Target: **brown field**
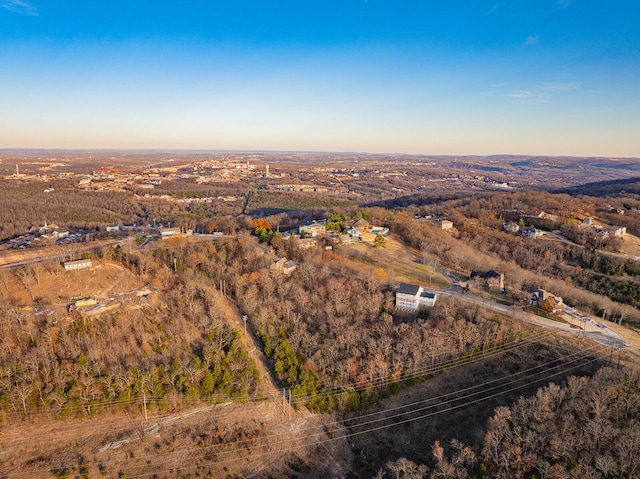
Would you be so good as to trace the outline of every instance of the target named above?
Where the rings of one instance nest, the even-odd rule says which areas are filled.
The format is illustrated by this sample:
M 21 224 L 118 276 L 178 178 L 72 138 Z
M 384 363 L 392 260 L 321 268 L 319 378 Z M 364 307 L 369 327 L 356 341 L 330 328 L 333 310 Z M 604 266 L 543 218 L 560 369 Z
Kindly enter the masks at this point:
M 368 244 L 359 242 L 349 245 L 349 258 L 356 263 L 361 263 L 359 267 L 365 267 L 372 272 L 377 269 L 385 274 L 385 279 L 391 282 L 402 282 L 413 283 L 435 289 L 446 289 L 452 285 L 447 278 L 433 268 L 422 264 L 419 253 L 403 245 L 391 236 L 385 238 L 386 242 L 386 248 L 375 248 Z

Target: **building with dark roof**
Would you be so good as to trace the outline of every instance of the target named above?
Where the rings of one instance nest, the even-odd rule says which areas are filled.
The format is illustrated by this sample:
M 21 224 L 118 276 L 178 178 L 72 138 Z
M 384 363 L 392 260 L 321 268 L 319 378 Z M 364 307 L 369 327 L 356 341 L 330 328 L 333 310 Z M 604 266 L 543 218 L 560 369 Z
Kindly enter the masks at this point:
M 437 298 L 437 294 L 424 290 L 421 286 L 403 283 L 401 283 L 396 293 L 396 310 L 416 312 L 425 307 L 433 307 Z

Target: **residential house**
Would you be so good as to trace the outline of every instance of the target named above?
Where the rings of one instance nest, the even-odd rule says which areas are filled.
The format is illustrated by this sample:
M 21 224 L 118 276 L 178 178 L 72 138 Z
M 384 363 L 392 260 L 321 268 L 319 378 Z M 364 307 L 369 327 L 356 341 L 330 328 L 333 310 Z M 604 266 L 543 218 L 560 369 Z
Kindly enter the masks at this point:
M 326 231 L 325 224 L 316 221 L 312 221 L 304 224 L 299 227 L 299 234 L 312 237 L 316 237 L 320 235 L 325 235 Z
M 106 232 L 108 233 L 112 233 L 119 232 L 120 228 L 119 229 L 119 225 L 109 225 L 107 226 L 106 227 Z
M 444 230 L 448 230 L 452 229 L 454 225 L 452 224 L 454 223 L 449 220 L 443 219 L 438 222 L 441 229 Z
M 550 214 L 543 211 L 538 214 L 538 218 L 547 220 L 553 222 L 557 222 L 561 221 L 562 218 L 559 216 L 554 214 Z
M 339 236 L 339 240 L 340 244 L 347 245 L 348 245 L 352 244 L 353 240 L 353 239 L 351 236 L 351 235 L 344 233 L 346 234 L 340 234 Z
M 542 308 L 544 302 L 550 297 L 554 302 L 553 313 L 559 313 L 564 311 L 566 306 L 564 303 L 562 298 L 554 295 L 538 287 L 537 289 L 530 291 L 529 305 L 538 307 Z
M 287 275 L 291 274 L 297 267 L 296 263 L 292 261 L 285 258 L 282 258 L 271 264 L 270 269 L 271 271 Z
M 511 222 L 507 222 L 502 225 L 502 228 L 506 231 L 514 233 L 519 233 L 517 232 L 521 229 L 517 223 Z
M 365 219 L 361 219 L 354 223 L 346 232 L 354 237 L 363 240 L 361 241 L 372 243 L 375 239 L 378 234 L 385 236 L 389 235 L 389 229 L 381 226 L 370 225 Z
M 45 222 L 43 227 L 39 227 L 38 230 L 39 234 L 44 235 L 58 230 L 59 226 L 55 224 L 49 224 L 48 225 L 46 221 Z
M 363 232 L 368 231 L 370 227 L 368 222 L 364 219 L 360 219 L 351 226 L 346 232 L 356 238 L 362 238 Z
M 504 290 L 504 274 L 497 272 L 494 270 L 490 270 L 485 272 L 477 271 L 471 273 L 470 279 L 483 284 L 492 289 L 496 289 L 502 291 Z
M 436 294 L 425 290 L 420 286 L 411 284 L 401 283 L 396 293 L 396 310 L 416 312 L 423 308 L 434 306 L 437 298 Z
M 616 237 L 623 238 L 627 231 L 626 232 L 626 227 L 620 226 L 610 226 L 607 230 L 610 235 L 614 237 Z
M 526 227 L 521 229 L 521 234 L 523 237 L 534 238 L 538 238 L 542 236 L 543 232 L 533 227 Z

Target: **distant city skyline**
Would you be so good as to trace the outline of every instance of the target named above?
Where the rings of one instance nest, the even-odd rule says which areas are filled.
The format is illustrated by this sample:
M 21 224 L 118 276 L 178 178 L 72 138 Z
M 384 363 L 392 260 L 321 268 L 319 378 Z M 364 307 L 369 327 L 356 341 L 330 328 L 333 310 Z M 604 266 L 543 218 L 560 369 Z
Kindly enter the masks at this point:
M 0 0 L 0 148 L 310 151 L 456 155 L 493 154 L 640 157 L 640 2 L 598 2 L 594 0 L 484 1 L 369 0 L 249 1 L 197 0 L 189 3 L 136 1 L 82 2 L 39 0 Z

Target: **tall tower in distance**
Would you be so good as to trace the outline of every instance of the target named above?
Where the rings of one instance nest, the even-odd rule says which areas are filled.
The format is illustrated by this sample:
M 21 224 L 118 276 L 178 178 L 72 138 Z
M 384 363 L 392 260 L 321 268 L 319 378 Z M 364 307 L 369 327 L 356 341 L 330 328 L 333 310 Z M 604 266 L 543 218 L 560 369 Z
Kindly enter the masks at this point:
M 269 176 L 269 165 L 266 165 L 265 168 L 265 178 L 268 178 Z

